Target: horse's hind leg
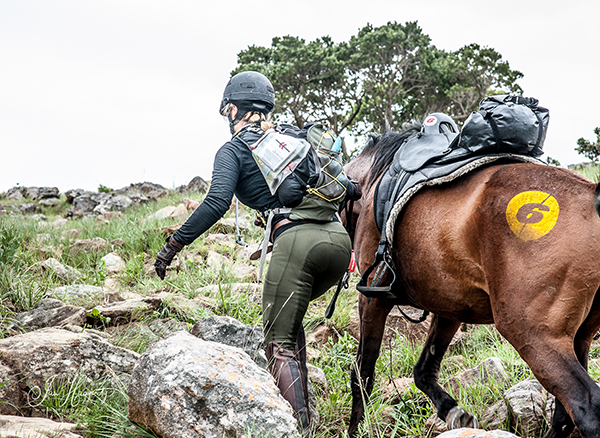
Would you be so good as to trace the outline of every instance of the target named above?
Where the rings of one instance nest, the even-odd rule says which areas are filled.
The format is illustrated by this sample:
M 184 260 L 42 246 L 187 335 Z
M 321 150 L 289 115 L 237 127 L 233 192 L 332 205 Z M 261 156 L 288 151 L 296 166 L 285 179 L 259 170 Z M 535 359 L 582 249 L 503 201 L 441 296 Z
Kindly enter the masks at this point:
M 438 375 L 442 359 L 454 335 L 460 326 L 460 322 L 453 321 L 434 315 L 432 319 L 427 339 L 420 357 L 414 368 L 415 385 L 420 389 L 431 399 L 437 410 L 438 417 L 446 421 L 449 429 L 464 427 L 478 427 L 478 422 L 473 415 L 458 407 L 457 402 L 438 384 Z
M 369 299 L 363 295 L 359 295 L 360 336 L 356 364 L 351 373 L 352 403 L 352 411 L 348 433 L 351 437 L 356 435 L 358 426 L 364 415 L 364 402 L 371 393 L 373 386 L 374 374 L 376 362 L 379 356 L 387 316 L 395 304 L 389 300 L 373 298 Z
M 527 363 L 540 383 L 560 400 L 552 421 L 552 426 L 545 438 L 563 438 L 569 436 L 573 423 L 566 417 L 565 412 L 570 416 L 584 438 L 600 438 L 600 389 L 586 371 L 588 349 L 592 334 L 589 334 L 587 328 L 598 325 L 587 321 L 584 324 L 585 330 L 579 330 L 576 341 L 566 334 L 567 330 L 556 330 L 558 327 L 539 326 L 539 320 L 522 320 L 520 324 L 504 324 L 497 317 L 496 326 L 506 339 L 513 344 L 521 356 Z
M 574 343 L 575 352 L 579 361 L 584 368 L 587 369 L 589 354 L 589 350 L 594 336 L 598 331 L 600 327 L 600 313 L 597 308 L 600 304 L 600 295 L 597 293 L 592 309 L 587 318 L 579 329 L 575 338 Z M 544 438 L 561 438 L 568 437 L 574 429 L 574 423 L 564 407 L 560 401 L 556 398 L 554 416 L 553 416 L 550 429 Z

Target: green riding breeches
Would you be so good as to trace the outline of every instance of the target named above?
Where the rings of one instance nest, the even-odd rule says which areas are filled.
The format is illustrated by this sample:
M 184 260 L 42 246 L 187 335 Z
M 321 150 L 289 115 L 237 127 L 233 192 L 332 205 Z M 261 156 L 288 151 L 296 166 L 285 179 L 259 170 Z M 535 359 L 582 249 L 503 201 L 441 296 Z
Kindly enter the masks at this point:
M 342 224 L 338 222 L 327 223 L 307 223 L 287 229 L 276 238 L 264 284 L 263 295 L 263 326 L 265 334 L 265 345 L 272 340 L 282 347 L 293 350 L 295 345 L 298 332 L 310 301 L 322 295 L 330 288 L 339 281 L 348 267 L 351 255 L 351 241 Z

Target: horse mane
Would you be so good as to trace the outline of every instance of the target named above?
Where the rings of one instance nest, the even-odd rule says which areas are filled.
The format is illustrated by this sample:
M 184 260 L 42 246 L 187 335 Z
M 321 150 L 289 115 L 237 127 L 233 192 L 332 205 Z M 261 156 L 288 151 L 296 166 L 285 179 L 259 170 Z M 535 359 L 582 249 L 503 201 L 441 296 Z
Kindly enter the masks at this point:
M 413 123 L 400 132 L 396 132 L 390 131 L 383 134 L 384 135 L 369 134 L 369 139 L 360 155 L 373 155 L 373 160 L 370 169 L 370 173 L 365 184 L 369 188 L 390 166 L 396 153 L 408 138 L 420 131 L 421 125 L 417 123 Z

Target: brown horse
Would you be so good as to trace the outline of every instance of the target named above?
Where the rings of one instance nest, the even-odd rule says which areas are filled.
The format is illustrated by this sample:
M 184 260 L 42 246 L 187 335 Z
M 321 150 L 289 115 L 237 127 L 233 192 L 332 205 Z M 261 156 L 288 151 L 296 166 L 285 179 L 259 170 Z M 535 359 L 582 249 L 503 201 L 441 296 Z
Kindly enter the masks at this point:
M 353 407 L 349 433 L 354 436 L 364 413 L 363 397 L 372 391 L 375 363 L 378 357 L 387 316 L 395 304 L 408 304 L 432 313 L 430 329 L 421 355 L 414 369 L 415 384 L 433 401 L 439 417 L 447 422 L 450 428 L 478 426 L 474 416 L 460 408 L 457 403 L 438 383 L 438 373 L 444 353 L 461 323 L 492 324 L 511 343 L 543 386 L 557 398 L 555 413 L 546 438 L 568 437 L 576 424 L 583 438 L 600 437 L 600 389 L 587 373 L 588 354 L 593 337 L 600 327 L 600 226 L 598 188 L 589 180 L 571 171 L 541 164 L 498 162 L 465 175 L 448 184 L 423 188 L 409 201 L 400 214 L 394 229 L 391 255 L 398 279 L 393 285 L 394 299 L 359 297 L 360 335 L 356 372 L 352 376 Z M 358 266 L 363 273 L 372 262 L 381 236 L 374 221 L 373 202 L 375 183 L 389 166 L 396 151 L 411 132 L 385 134 L 379 141 L 375 141 L 345 167 L 347 174 L 363 185 L 363 200 L 355 209 L 356 227 L 353 237 Z

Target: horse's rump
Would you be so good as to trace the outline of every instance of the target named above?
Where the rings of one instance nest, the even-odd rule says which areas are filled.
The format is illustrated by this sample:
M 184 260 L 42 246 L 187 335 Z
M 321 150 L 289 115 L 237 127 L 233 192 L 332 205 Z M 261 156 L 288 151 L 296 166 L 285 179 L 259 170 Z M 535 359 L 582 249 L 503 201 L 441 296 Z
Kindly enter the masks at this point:
M 600 219 L 594 207 L 594 185 L 576 174 L 554 167 L 530 164 L 505 164 L 485 168 L 463 177 L 448 185 L 424 189 L 410 201 L 397 221 L 394 259 L 404 280 L 404 291 L 415 304 L 442 316 L 458 317 L 464 322 L 493 323 L 490 300 L 519 299 L 532 305 L 538 299 L 546 306 L 565 281 L 572 281 L 575 290 L 596 291 L 589 284 L 600 284 L 600 259 L 589 255 L 600 255 Z M 566 280 L 565 272 L 573 273 Z

